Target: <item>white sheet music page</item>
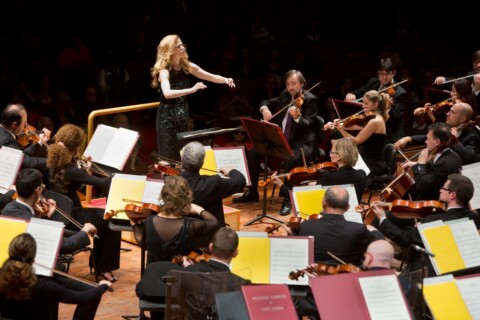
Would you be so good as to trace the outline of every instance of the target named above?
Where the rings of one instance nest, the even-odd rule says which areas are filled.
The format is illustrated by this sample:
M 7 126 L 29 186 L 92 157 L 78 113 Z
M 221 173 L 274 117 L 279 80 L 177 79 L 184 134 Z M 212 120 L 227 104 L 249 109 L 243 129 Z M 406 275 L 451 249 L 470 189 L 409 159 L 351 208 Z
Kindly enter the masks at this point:
M 86 157 L 91 156 L 92 160 L 98 163 L 102 163 L 101 159 L 102 159 L 105 153 L 110 142 L 113 138 L 117 131 L 117 129 L 106 125 L 101 124 L 97 126 L 97 127 L 94 133 L 83 154 Z
M 372 320 L 396 320 L 411 319 L 409 312 L 407 308 L 396 276 L 394 275 L 387 275 L 383 276 L 359 277 L 358 279 L 367 307 L 369 313 Z
M 466 177 L 470 178 L 474 186 L 474 194 L 470 202 L 470 205 L 472 209 L 479 209 L 480 207 L 480 162 L 462 166 L 462 175 L 466 176 Z
M 455 238 L 456 243 L 465 264 L 466 268 L 480 266 L 480 236 L 473 221 L 471 220 L 461 222 L 453 223 L 447 223 L 450 227 Z
M 111 140 L 101 159 L 101 163 L 108 166 L 122 170 L 136 143 L 139 137 L 138 132 L 123 128 L 119 128 Z
M 477 301 L 480 296 L 480 275 L 475 277 L 459 279 L 456 279 L 456 284 L 471 315 L 473 319 L 480 319 L 480 303 Z
M 0 150 L 0 187 L 7 189 L 14 184 L 23 160 L 23 152 L 20 150 L 14 149 L 6 146 L 2 146 Z M 4 193 L 9 190 L 0 190 L 0 192 Z
M 251 184 L 249 173 L 247 166 L 245 151 L 243 146 L 239 147 L 232 147 L 218 148 L 214 148 L 215 160 L 217 169 L 228 168 L 235 169 L 242 173 L 245 177 L 247 186 Z
M 284 238 L 270 238 L 270 283 L 277 284 L 308 285 L 309 281 L 308 276 L 300 277 L 299 276 L 298 281 L 294 280 L 289 280 L 289 272 L 303 269 L 309 265 L 309 240 L 306 238 L 298 238 L 289 236 Z
M 150 203 L 158 205 L 160 205 L 159 202 L 161 191 L 164 185 L 164 181 L 162 180 L 147 180 L 145 184 L 145 187 L 142 200 L 143 203 Z
M 26 231 L 31 234 L 36 241 L 37 249 L 35 261 L 42 265 L 54 269 L 61 242 L 63 234 L 64 223 L 45 219 L 32 218 L 29 223 Z M 52 270 L 36 265 L 35 270 L 37 275 L 52 276 Z

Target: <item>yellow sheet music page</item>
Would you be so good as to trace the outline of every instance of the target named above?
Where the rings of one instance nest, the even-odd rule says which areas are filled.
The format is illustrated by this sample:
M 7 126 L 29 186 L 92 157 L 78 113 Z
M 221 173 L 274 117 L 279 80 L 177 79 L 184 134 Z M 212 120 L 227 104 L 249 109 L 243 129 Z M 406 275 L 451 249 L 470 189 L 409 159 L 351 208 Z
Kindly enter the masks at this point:
M 231 265 L 233 273 L 250 280 L 254 283 L 261 284 L 268 284 L 270 280 L 270 238 L 244 237 L 239 237 L 239 246 L 238 248 L 239 252 L 238 256 L 233 259 Z M 242 270 L 249 270 L 249 274 L 245 274 Z
M 8 250 L 11 240 L 16 236 L 22 233 L 26 232 L 28 224 L 25 220 L 19 220 L 11 219 L 4 217 L 0 217 L 0 230 L 2 230 L 2 234 L 0 238 L 0 266 L 4 263 L 8 257 Z
M 106 208 L 106 212 L 109 212 L 111 210 L 119 210 L 124 208 L 129 203 L 122 200 L 125 199 L 139 201 L 140 203 L 129 202 L 131 203 L 137 205 L 141 204 L 144 192 L 146 181 L 146 177 L 144 176 L 116 174 L 112 180 L 111 186 L 108 194 Z M 124 212 L 116 214 L 116 218 L 123 219 L 129 219 Z
M 324 195 L 326 191 L 325 189 L 316 188 L 311 190 L 294 191 L 293 196 L 294 194 L 295 207 L 297 211 L 302 217 L 306 215 L 319 214 L 323 209 L 322 202 Z
M 199 173 L 202 175 L 215 175 L 217 171 L 216 165 L 215 154 L 213 149 L 206 150 L 205 157 L 205 158 L 203 166 Z M 202 170 L 204 169 L 209 169 L 207 170 Z
M 429 308 L 431 311 L 435 320 L 443 320 L 458 319 L 467 320 L 472 318 L 456 285 L 455 280 L 451 281 L 426 285 L 424 286 L 424 296 Z
M 430 249 L 435 255 L 435 259 L 439 272 L 442 274 L 449 272 L 466 268 L 465 264 L 457 246 L 453 233 L 448 225 L 444 225 L 430 228 L 424 230 L 424 234 L 428 241 Z

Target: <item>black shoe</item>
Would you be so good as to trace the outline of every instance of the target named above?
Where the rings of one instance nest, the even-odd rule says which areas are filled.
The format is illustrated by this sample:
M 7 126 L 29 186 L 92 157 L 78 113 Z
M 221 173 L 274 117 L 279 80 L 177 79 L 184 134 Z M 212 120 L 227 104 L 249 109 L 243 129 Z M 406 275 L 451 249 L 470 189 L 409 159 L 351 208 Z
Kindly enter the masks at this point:
M 259 194 L 250 190 L 247 190 L 242 196 L 237 198 L 233 198 L 232 201 L 234 203 L 241 203 L 254 202 L 258 202 L 259 200 Z
M 280 215 L 283 216 L 289 215 L 291 212 L 291 202 L 289 200 L 285 199 L 282 203 L 282 205 L 280 211 Z

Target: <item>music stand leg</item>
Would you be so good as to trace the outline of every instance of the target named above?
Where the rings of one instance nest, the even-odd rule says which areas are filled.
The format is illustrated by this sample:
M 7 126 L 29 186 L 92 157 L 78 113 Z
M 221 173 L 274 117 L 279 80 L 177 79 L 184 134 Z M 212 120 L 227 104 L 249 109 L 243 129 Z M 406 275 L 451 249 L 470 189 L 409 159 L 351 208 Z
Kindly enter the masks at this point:
M 264 218 L 268 218 L 275 221 L 280 223 L 284 223 L 284 221 L 268 215 L 266 212 L 267 194 L 267 183 L 263 188 L 263 200 L 262 213 L 261 215 L 257 215 L 257 217 L 246 223 L 244 226 L 248 226 L 257 223 L 263 223 L 262 219 Z M 264 173 L 264 181 L 267 181 L 267 168 L 268 152 L 265 152 L 265 157 L 264 162 L 265 166 Z

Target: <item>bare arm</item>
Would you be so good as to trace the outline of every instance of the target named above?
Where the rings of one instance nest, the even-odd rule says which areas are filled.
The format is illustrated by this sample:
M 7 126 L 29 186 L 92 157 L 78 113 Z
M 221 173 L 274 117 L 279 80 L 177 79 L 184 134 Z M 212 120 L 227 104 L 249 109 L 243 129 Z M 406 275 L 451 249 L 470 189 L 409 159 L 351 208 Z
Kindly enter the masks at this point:
M 197 92 L 198 90 L 207 88 L 207 86 L 201 82 L 197 82 L 193 87 L 184 89 L 171 89 L 169 78 L 169 71 L 165 69 L 161 70 L 159 75 L 161 88 L 165 98 L 170 99 L 176 98 Z
M 201 68 L 197 65 L 193 63 L 190 63 L 190 73 L 196 77 L 200 79 L 220 84 L 226 84 L 230 87 L 235 87 L 235 85 L 232 78 L 226 78 L 222 76 L 213 74 L 206 71 Z

